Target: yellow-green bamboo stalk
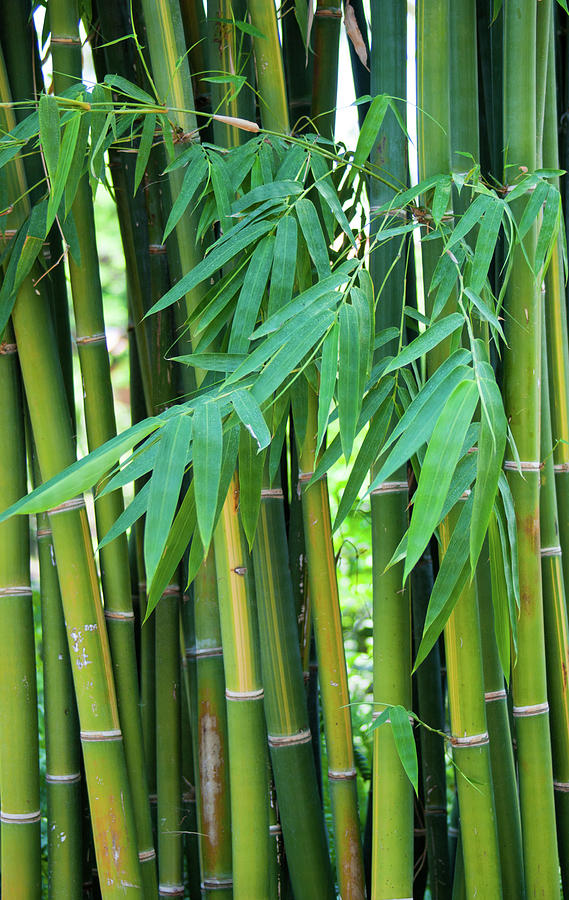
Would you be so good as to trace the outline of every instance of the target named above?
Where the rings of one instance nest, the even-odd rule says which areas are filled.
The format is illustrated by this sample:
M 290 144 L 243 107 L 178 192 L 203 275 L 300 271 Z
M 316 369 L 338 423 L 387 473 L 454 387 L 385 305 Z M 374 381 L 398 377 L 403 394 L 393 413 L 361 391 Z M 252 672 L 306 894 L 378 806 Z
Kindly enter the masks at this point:
M 333 816 L 338 882 L 341 895 L 345 900 L 365 897 L 365 889 L 356 786 L 356 772 L 354 759 L 346 664 L 344 650 L 327 486 L 325 477 L 309 485 L 315 466 L 317 406 L 316 396 L 309 386 L 308 413 L 305 443 L 299 449 L 300 482 L 304 485 L 302 495 L 304 528 L 308 563 L 309 587 L 312 600 L 328 761 L 328 777 Z
M 36 671 L 32 597 L 29 566 L 29 525 L 28 516 L 9 520 L 0 526 L 0 629 L 5 639 L 0 668 L 0 727 L 3 738 L 0 744 L 0 799 L 1 889 L 3 897 L 41 898 L 40 808 Z M 0 430 L 0 506 L 5 509 L 26 492 L 26 460 L 22 394 L 17 358 L 17 351 L 12 329 L 7 327 L 0 343 L 0 394 L 2 398 L 3 426 Z
M 508 344 L 504 361 L 504 387 L 505 407 L 521 463 L 506 462 L 516 513 L 519 555 L 520 615 L 518 625 L 518 653 L 512 676 L 512 683 L 517 745 L 526 889 L 528 896 L 559 897 L 558 860 L 555 843 L 555 823 L 545 664 L 540 555 L 539 502 L 539 476 L 540 462 L 539 381 L 534 374 L 540 371 L 541 323 L 538 285 L 522 249 L 515 249 L 514 263 L 506 295 L 506 337 Z M 504 140 L 508 149 L 506 178 L 511 182 L 520 171 L 534 170 L 536 157 L 535 137 L 536 131 L 536 3 L 531 0 L 510 0 L 505 9 L 504 56 Z M 530 229 L 524 240 L 524 248 L 529 260 L 533 259 L 536 243 L 536 227 Z M 512 202 L 512 211 L 517 218 L 522 214 L 524 200 Z M 522 53 L 526 65 L 518 66 Z
M 289 129 L 288 111 L 284 73 L 274 0 L 249 0 L 248 8 L 253 26 L 264 35 L 264 39 L 254 38 L 254 47 L 261 120 L 265 128 L 272 131 L 288 133 Z
M 214 534 L 219 606 L 225 669 L 229 750 L 233 871 L 233 895 L 236 900 L 266 900 L 269 890 L 270 866 L 269 841 L 269 801 L 267 777 L 267 756 L 263 704 L 263 691 L 258 641 L 258 631 L 251 566 L 244 536 L 238 518 L 239 481 L 234 475 Z

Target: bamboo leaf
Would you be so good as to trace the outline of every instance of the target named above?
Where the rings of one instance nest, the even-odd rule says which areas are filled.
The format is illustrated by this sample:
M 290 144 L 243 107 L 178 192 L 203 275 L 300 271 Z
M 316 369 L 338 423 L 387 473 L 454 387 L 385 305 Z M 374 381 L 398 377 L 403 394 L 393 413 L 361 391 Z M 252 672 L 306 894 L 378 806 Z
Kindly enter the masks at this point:
M 347 236 L 351 244 L 355 247 L 355 239 L 347 218 L 336 193 L 331 185 L 327 181 L 315 180 L 315 186 L 324 201 L 329 207 L 340 226 Z
M 0 514 L 0 522 L 4 521 L 14 514 L 26 514 L 46 511 L 82 493 L 97 483 L 100 479 L 124 453 L 145 437 L 162 426 L 162 421 L 158 418 L 149 418 L 138 423 L 94 450 L 87 456 L 75 462 L 11 506 Z
M 375 142 L 384 119 L 386 112 L 390 105 L 390 99 L 387 95 L 381 94 L 374 97 L 360 129 L 360 132 L 353 158 L 353 166 L 350 172 L 349 179 L 351 182 L 357 173 L 357 167 L 364 166 L 370 155 L 373 146 Z
M 156 125 L 156 115 L 152 113 L 145 116 L 139 145 L 136 159 L 136 163 L 134 179 L 134 195 L 136 193 L 146 169 L 152 147 Z
M 347 463 L 350 459 L 361 402 L 359 387 L 360 381 L 360 371 L 359 367 L 360 353 L 360 336 L 357 310 L 350 304 L 343 304 L 340 310 L 339 321 L 339 354 L 338 377 L 338 400 L 340 431 L 342 449 Z
M 448 547 L 442 561 L 430 598 L 422 637 L 413 669 L 414 672 L 427 657 L 441 633 L 463 589 L 468 582 L 470 570 L 468 561 L 469 541 L 469 526 L 473 498 L 472 494 L 465 503 L 451 536 Z
M 229 353 L 246 353 L 249 347 L 250 336 L 255 326 L 263 298 L 274 256 L 275 242 L 274 236 L 268 235 L 260 241 L 253 252 L 250 260 L 234 314 L 232 323 L 228 349 Z
M 552 251 L 559 228 L 561 216 L 561 201 L 559 193 L 551 186 L 549 194 L 544 207 L 536 246 L 534 271 L 539 274 L 548 262 Z
M 476 294 L 480 294 L 484 285 L 495 250 L 504 212 L 504 203 L 495 203 L 487 210 L 482 219 L 476 243 L 471 275 L 470 280 L 470 287 Z
M 269 200 L 282 199 L 301 194 L 304 189 L 303 185 L 297 181 L 289 180 L 280 180 L 260 185 L 247 193 L 232 204 L 231 210 L 233 215 L 237 214 L 249 209 L 257 204 Z
M 341 498 L 333 528 L 335 532 L 349 513 L 356 499 L 361 486 L 378 454 L 378 450 L 383 444 L 391 419 L 393 411 L 392 397 L 388 396 L 371 421 L 369 427 L 356 458 L 351 468 L 347 483 Z
M 492 366 L 482 357 L 486 350 L 480 340 L 475 340 L 473 348 L 475 374 L 481 405 L 481 418 L 477 460 L 477 475 L 474 490 L 474 501 L 470 532 L 470 551 L 471 571 L 473 575 L 483 543 L 494 505 L 507 437 L 507 421 L 499 388 L 496 383 Z
M 193 426 L 193 462 L 197 517 L 201 537 L 205 549 L 209 547 L 214 525 L 221 472 L 223 445 L 222 423 L 218 404 L 211 401 L 198 405 L 194 411 Z
M 518 234 L 520 239 L 523 239 L 531 227 L 536 221 L 538 216 L 549 193 L 550 186 L 544 181 L 538 181 L 535 188 L 529 196 L 528 201 L 521 217 L 518 227 Z
M 501 471 L 498 484 L 506 518 L 508 537 L 511 550 L 512 585 L 517 611 L 520 607 L 519 582 L 518 557 L 517 526 L 513 497 L 506 476 Z
M 259 453 L 257 443 L 245 429 L 241 429 L 239 448 L 239 506 L 242 525 L 251 550 L 255 535 L 261 500 L 261 492 L 266 451 Z
M 264 449 L 270 444 L 271 436 L 260 408 L 250 391 L 241 389 L 233 392 L 230 397 L 231 401 L 236 412 L 244 427 L 255 443 L 257 447 L 257 452 Z
M 233 224 L 231 217 L 232 188 L 231 183 L 227 174 L 224 160 L 217 154 L 210 154 L 211 170 L 211 179 L 216 205 L 216 213 L 219 220 L 222 232 L 226 234 L 230 231 Z
M 273 223 L 264 221 L 254 223 L 236 235 L 234 240 L 227 241 L 218 247 L 214 244 L 209 254 L 188 273 L 181 278 L 146 314 L 145 318 L 152 314 L 166 308 L 179 300 L 187 293 L 224 266 L 229 260 L 233 258 L 242 250 L 249 246 L 273 228 Z
M 268 316 L 283 308 L 291 301 L 295 274 L 297 251 L 297 227 L 296 220 L 289 215 L 280 220 L 277 227 L 268 306 Z
M 51 191 L 47 208 L 47 220 L 45 226 L 44 238 L 49 230 L 61 203 L 63 193 L 66 188 L 70 169 L 74 158 L 76 146 L 78 140 L 80 123 L 82 117 L 80 112 L 76 112 L 65 126 L 55 173 L 51 181 Z
M 150 487 L 144 537 L 144 557 L 147 580 L 151 580 L 166 543 L 167 537 L 174 518 L 184 474 L 187 453 L 190 442 L 192 426 L 191 418 L 185 414 L 168 421 L 162 430 L 156 456 L 154 468 L 150 482 Z
M 350 292 L 352 303 L 356 310 L 358 319 L 359 341 L 360 356 L 359 357 L 359 396 L 363 395 L 368 375 L 371 365 L 371 358 L 374 324 L 373 311 L 364 292 L 357 287 L 353 287 Z
M 409 529 L 407 552 L 404 575 L 405 579 L 422 554 L 437 524 L 452 477 L 461 454 L 464 440 L 478 401 L 478 392 L 476 384 L 470 380 L 464 380 L 456 386 L 445 405 L 433 430 L 424 459 L 417 489 L 414 496 L 413 512 Z
M 295 205 L 295 210 L 310 256 L 314 262 L 319 280 L 323 279 L 330 274 L 330 263 L 327 245 L 316 209 L 311 200 L 305 197 L 298 200 Z
M 195 532 L 197 520 L 193 481 L 187 491 L 172 524 L 163 553 L 159 561 L 152 579 L 147 586 L 148 595 L 147 600 L 147 608 L 144 621 L 146 621 L 156 606 L 166 587 L 170 584 L 176 570 L 188 546 L 188 536 Z
M 247 357 L 243 354 L 219 353 L 196 353 L 180 356 L 172 357 L 175 361 L 208 371 L 230 372 L 234 371 Z
M 405 772 L 418 796 L 418 763 L 416 746 L 408 711 L 403 706 L 390 706 L 389 716 L 396 749 Z
M 103 82 L 113 88 L 114 90 L 145 104 L 156 106 L 156 102 L 154 98 L 146 92 L 120 75 L 112 74 L 106 74 Z
M 398 355 L 389 363 L 383 373 L 386 374 L 404 366 L 424 355 L 465 324 L 461 313 L 453 313 L 431 325 L 426 330 L 400 351 Z
M 497 316 L 484 301 L 481 297 L 468 287 L 465 287 L 464 293 L 479 312 L 481 318 L 489 323 L 498 333 L 504 342 L 506 344 L 506 339 L 500 322 Z
M 485 194 L 479 194 L 464 213 L 455 227 L 449 238 L 446 249 L 448 250 L 457 243 L 465 238 L 469 231 L 479 223 L 483 215 L 493 206 L 496 201 L 492 196 Z
M 57 101 L 53 95 L 41 94 L 39 104 L 39 113 L 40 143 L 51 183 L 54 185 L 60 149 L 60 124 L 59 109 Z
M 330 409 L 334 394 L 334 390 L 336 383 L 338 359 L 339 325 L 334 323 L 323 343 L 320 373 L 320 385 L 318 393 L 318 424 L 316 453 L 320 449 L 327 427 Z
M 99 543 L 97 550 L 99 551 L 118 537 L 134 524 L 146 511 L 150 486 L 150 482 L 147 482 L 135 495 L 130 504 L 125 508 Z
M 431 208 L 432 215 L 436 226 L 439 226 L 443 217 L 447 210 L 449 205 L 451 186 L 451 179 L 449 175 L 447 179 L 440 181 L 436 184 Z
M 64 217 L 67 217 L 75 198 L 80 178 L 84 173 L 85 169 L 86 155 L 90 125 L 90 113 L 84 113 L 79 120 L 79 128 L 73 156 L 66 179 L 65 190 L 65 210 Z

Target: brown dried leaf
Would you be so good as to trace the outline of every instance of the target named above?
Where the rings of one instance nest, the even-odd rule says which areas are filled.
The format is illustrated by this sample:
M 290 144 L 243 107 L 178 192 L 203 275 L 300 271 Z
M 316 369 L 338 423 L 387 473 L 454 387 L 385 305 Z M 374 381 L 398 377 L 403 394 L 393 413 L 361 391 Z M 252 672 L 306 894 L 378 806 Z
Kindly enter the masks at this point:
M 350 0 L 346 0 L 344 8 L 344 23 L 347 35 L 351 41 L 360 60 L 369 72 L 367 50 L 360 30 L 358 26 L 354 10 L 349 1 Z

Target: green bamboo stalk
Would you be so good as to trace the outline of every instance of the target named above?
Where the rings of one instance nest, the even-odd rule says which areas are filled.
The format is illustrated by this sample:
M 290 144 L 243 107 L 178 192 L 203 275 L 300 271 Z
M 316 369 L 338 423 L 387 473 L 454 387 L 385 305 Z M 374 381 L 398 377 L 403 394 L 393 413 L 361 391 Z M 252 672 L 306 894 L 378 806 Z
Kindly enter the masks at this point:
M 246 3 L 242 0 L 209 0 L 208 5 L 208 28 L 209 32 L 208 53 L 209 66 L 217 74 L 221 73 L 245 75 L 251 83 L 253 74 L 247 60 L 251 55 L 250 38 L 237 29 L 232 23 L 232 19 L 242 22 L 246 16 Z M 230 84 L 222 84 L 212 83 L 211 88 L 211 100 L 213 112 L 225 116 L 253 120 L 255 116 L 255 104 L 253 92 L 246 86 L 237 95 Z M 215 143 L 226 148 L 238 145 L 246 140 L 250 133 L 224 122 L 213 121 L 213 134 Z
M 326 138 L 333 139 L 336 113 L 338 70 L 338 57 L 340 30 L 342 18 L 342 8 L 340 0 L 317 0 L 313 31 L 314 66 L 311 117 L 319 132 Z
M 421 763 L 428 866 L 431 888 L 434 898 L 450 898 L 452 885 L 447 835 L 446 784 L 443 731 L 445 727 L 439 644 L 437 642 L 415 675 L 419 717 L 431 730 L 420 728 Z M 429 552 L 425 552 L 411 573 L 411 585 L 414 653 L 420 645 L 428 603 L 433 582 L 432 560 Z
M 180 618 L 180 643 L 182 674 L 182 689 L 183 693 L 181 708 L 183 811 L 182 827 L 184 838 L 185 868 L 185 878 L 186 890 L 191 898 L 201 897 L 201 870 L 199 840 L 201 832 L 198 823 L 199 778 L 197 756 L 197 740 L 195 734 L 197 730 L 197 718 L 195 713 L 196 701 L 196 667 L 193 658 L 188 658 L 188 649 L 187 626 L 191 620 L 191 606 L 193 602 L 191 587 L 189 592 L 184 593 L 182 599 L 182 612 Z M 189 640 L 195 644 L 195 638 L 191 634 Z
M 289 120 L 292 124 L 294 130 L 306 130 L 307 122 L 311 112 L 311 104 L 312 98 L 311 91 L 314 55 L 310 51 L 307 55 L 303 37 L 294 12 L 295 3 L 291 1 L 283 4 L 282 24 L 283 50 L 283 60 L 286 89 L 287 87 Z
M 367 21 L 362 0 L 351 0 L 350 4 L 355 22 L 359 30 L 367 58 L 365 62 L 359 56 L 353 40 L 349 40 L 349 46 L 351 65 L 356 99 L 362 99 L 365 95 L 369 95 L 371 90 L 369 65 L 370 53 Z M 360 129 L 369 108 L 369 103 L 359 103 L 357 109 Z
M 408 525 L 407 505 L 408 495 L 406 471 L 405 466 L 371 495 L 374 623 L 374 701 L 378 715 L 386 703 L 411 708 L 411 604 L 409 584 L 401 591 L 403 564 L 386 568 Z M 391 728 L 381 727 L 376 730 L 374 737 L 373 776 L 374 780 L 373 811 L 372 895 L 378 898 L 411 896 L 413 889 L 413 800 L 412 787 L 399 758 Z M 372 9 L 371 87 L 373 94 L 386 93 L 391 96 L 406 98 L 406 57 L 407 13 L 406 4 L 396 1 Z M 376 331 L 400 325 L 405 294 L 405 251 L 392 269 L 391 248 L 376 247 L 370 255 L 370 272 L 375 288 L 379 289 L 390 272 L 376 307 Z M 371 162 L 388 174 L 389 179 L 404 186 L 408 180 L 406 139 L 393 112 L 388 110 L 371 154 Z M 376 234 L 380 223 L 373 211 L 392 198 L 392 193 L 380 180 L 371 178 L 370 197 L 371 233 Z M 382 347 L 383 354 L 397 353 L 397 346 Z
M 200 838 L 200 851 L 203 898 L 232 897 L 231 823 L 227 717 L 225 698 L 225 682 L 214 551 L 211 547 L 194 581 L 194 599 L 195 646 L 190 651 L 195 661 L 197 680 L 197 732 L 199 771 L 198 827 Z
M 569 767 L 569 692 L 566 674 L 569 668 L 569 626 L 562 563 L 562 551 L 560 546 L 553 457 L 546 340 L 545 311 L 543 302 L 542 309 L 541 447 L 542 468 L 540 483 L 540 512 L 541 562 L 543 593 L 545 637 L 547 660 L 547 678 L 548 696 L 551 712 L 550 720 L 558 847 L 562 881 L 565 892 L 569 884 Z
M 261 506 L 253 550 L 253 560 L 258 611 L 262 669 L 265 694 L 265 715 L 282 830 L 292 888 L 296 898 L 330 898 L 335 896 L 316 776 L 298 640 L 298 632 L 288 560 L 282 489 L 269 487 L 267 477 L 261 493 Z
M 313 612 L 328 760 L 328 776 L 333 816 L 338 880 L 341 896 L 346 899 L 365 897 L 363 864 L 356 787 L 356 771 L 354 761 L 348 687 L 331 527 L 328 491 L 325 477 L 309 485 L 315 467 L 317 398 L 309 386 L 308 415 L 304 445 L 299 448 L 299 481 L 305 485 L 302 492 L 303 514 L 309 578 L 309 588 L 313 604 Z
M 225 670 L 230 773 L 233 873 L 233 895 L 236 900 L 266 900 L 269 889 L 270 862 L 269 845 L 269 802 L 267 776 L 267 758 L 260 659 L 258 645 L 258 631 L 251 566 L 245 540 L 238 518 L 239 483 L 234 475 L 214 535 L 214 542 L 218 587 L 218 595 Z
M 37 531 L 42 619 L 42 638 L 44 677 L 44 702 L 46 757 L 46 778 L 48 837 L 48 895 L 51 900 L 72 900 L 80 894 L 82 882 L 82 847 L 81 768 L 78 719 L 72 679 L 52 536 L 47 514 L 39 514 Z
M 539 502 L 539 461 L 540 457 L 539 382 L 534 375 L 540 364 L 540 306 L 536 280 L 526 261 L 521 247 L 515 251 L 513 268 L 506 295 L 506 337 L 508 345 L 504 361 L 504 386 L 505 408 L 521 462 L 521 473 L 506 463 L 515 506 L 518 532 L 520 597 L 521 605 L 518 627 L 518 654 L 512 677 L 513 696 L 517 743 L 526 889 L 529 896 L 559 897 L 558 859 L 555 844 L 555 824 L 545 665 L 540 559 Z M 512 0 L 505 9 L 504 56 L 504 137 L 508 150 L 508 181 L 517 175 L 521 165 L 532 171 L 535 167 L 536 97 L 536 3 L 529 0 Z M 537 232 L 534 226 L 524 240 L 525 252 L 533 259 Z M 522 215 L 522 199 L 511 204 L 515 217 Z M 526 63 L 522 68 L 518 64 L 522 52 Z
M 143 752 L 142 732 L 138 699 L 138 682 L 127 539 L 124 533 L 100 551 L 100 560 L 105 612 L 114 667 L 121 724 L 124 736 L 127 765 L 133 796 L 140 859 L 145 888 L 150 897 L 154 895 L 157 887 L 156 870 Z M 106 339 L 91 193 L 86 174 L 80 181 L 72 209 L 79 236 L 80 265 L 70 258 L 69 265 L 77 335 L 76 339 L 82 376 L 88 448 L 94 450 L 117 433 Z M 81 61 L 78 25 L 78 11 L 74 0 L 55 0 L 50 9 L 51 38 L 55 88 L 62 92 L 72 79 L 81 77 Z M 99 538 L 106 534 L 124 509 L 122 493 L 117 491 L 100 498 L 94 503 Z
M 504 898 L 513 898 L 525 896 L 521 826 L 515 766 L 506 690 L 495 637 L 488 545 L 484 546 L 477 568 L 477 580 L 481 628 L 487 726 L 490 739 L 490 752 L 495 801 Z
M 257 76 L 261 120 L 264 128 L 275 132 L 288 133 L 289 129 L 288 109 L 281 48 L 279 38 L 274 0 L 249 0 L 248 8 L 253 26 L 264 35 L 264 39 L 255 38 L 253 42 Z
M 0 671 L 0 726 L 3 739 L 0 743 L 0 783 L 1 809 L 0 817 L 1 869 L 2 896 L 34 900 L 41 897 L 39 762 L 34 629 L 29 564 L 29 517 L 7 520 L 0 527 L 0 625 L 5 638 Z M 4 418 L 0 436 L 0 507 L 5 508 L 26 492 L 26 460 L 22 394 L 17 359 L 17 350 L 12 330 L 9 326 L 2 336 L 0 347 L 0 390 Z

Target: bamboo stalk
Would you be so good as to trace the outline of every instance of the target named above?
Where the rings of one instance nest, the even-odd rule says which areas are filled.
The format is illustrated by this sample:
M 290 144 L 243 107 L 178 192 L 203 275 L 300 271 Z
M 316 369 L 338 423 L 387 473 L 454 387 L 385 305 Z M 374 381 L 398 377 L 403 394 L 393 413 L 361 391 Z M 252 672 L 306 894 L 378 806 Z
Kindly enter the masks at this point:
M 261 495 L 261 506 L 253 550 L 253 560 L 258 611 L 262 669 L 265 694 L 265 715 L 285 849 L 294 896 L 299 899 L 334 897 L 334 890 L 318 790 L 307 711 L 287 550 L 282 490 L 269 487 L 267 477 Z
M 529 896 L 559 897 L 558 860 L 555 845 L 555 824 L 545 665 L 540 559 L 539 498 L 539 460 L 540 456 L 539 383 L 535 376 L 540 364 L 540 303 L 535 277 L 527 265 L 522 249 L 515 250 L 513 269 L 506 295 L 506 337 L 508 344 L 504 362 L 504 387 L 505 407 L 521 462 L 521 473 L 507 469 L 514 500 L 518 532 L 520 597 L 521 605 L 518 626 L 518 656 L 513 671 L 512 682 L 517 744 L 526 889 Z M 526 0 L 512 0 L 505 9 L 504 74 L 504 136 L 508 149 L 508 181 L 524 166 L 531 171 L 535 168 L 535 95 L 536 3 Z M 534 226 L 524 240 L 525 250 L 531 260 L 535 251 L 536 231 Z M 511 205 L 516 218 L 522 213 L 523 203 L 521 199 Z M 520 68 L 517 61 L 523 54 L 527 64 Z
M 259 93 L 260 115 L 263 127 L 269 130 L 288 134 L 289 128 L 288 109 L 284 73 L 274 0 L 249 0 L 248 8 L 253 26 L 264 35 L 264 39 L 255 38 L 253 42 L 257 76 L 257 85 Z
M 315 466 L 316 422 L 317 404 L 315 395 L 309 385 L 308 414 L 304 445 L 299 448 L 300 482 L 305 485 L 302 492 L 304 528 L 308 562 L 309 588 L 313 604 L 313 612 L 328 760 L 328 777 L 334 824 L 338 884 L 342 898 L 364 898 L 365 889 L 359 818 L 357 809 L 356 772 L 353 751 L 349 697 L 331 527 L 328 492 L 325 477 L 309 485 Z
M 0 743 L 0 794 L 1 798 L 0 833 L 2 863 L 1 872 L 1 888 L 3 897 L 41 898 L 40 808 L 36 671 L 32 597 L 29 567 L 29 524 L 27 516 L 4 522 L 0 527 L 0 626 L 5 639 L 0 668 L 0 725 L 3 739 Z M 22 394 L 13 332 L 10 327 L 4 331 L 0 345 L 0 391 L 4 420 L 0 435 L 0 506 L 5 509 L 26 491 L 26 460 Z
M 341 0 L 318 0 L 314 16 L 313 42 L 314 52 L 314 65 L 311 116 L 319 132 L 325 137 L 333 140 L 335 123 L 338 73 L 338 52 L 342 11 Z
M 238 481 L 234 475 L 214 535 L 214 541 L 221 629 L 225 668 L 230 776 L 233 868 L 233 895 L 236 900 L 265 900 L 269 890 L 269 802 L 267 776 L 267 757 L 263 705 L 263 691 L 258 643 L 258 631 L 251 566 L 244 536 L 238 518 Z

